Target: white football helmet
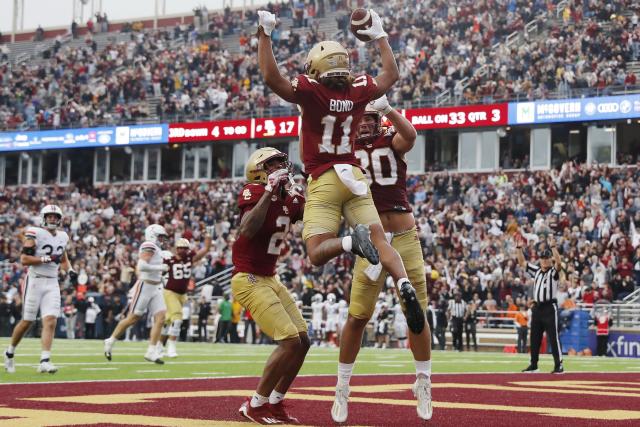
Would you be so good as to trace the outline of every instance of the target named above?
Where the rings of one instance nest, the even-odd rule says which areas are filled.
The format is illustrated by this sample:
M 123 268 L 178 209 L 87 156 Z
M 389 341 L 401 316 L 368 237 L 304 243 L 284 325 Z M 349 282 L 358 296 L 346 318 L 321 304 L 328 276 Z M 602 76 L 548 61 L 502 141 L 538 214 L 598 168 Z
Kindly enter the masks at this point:
M 322 294 L 318 293 L 317 293 L 313 295 L 312 300 L 314 302 L 321 302 L 323 301 L 323 297 Z
M 336 302 L 336 298 L 335 294 L 331 293 L 330 292 L 327 296 L 327 301 L 330 303 L 334 303 Z
M 152 224 L 145 229 L 145 241 L 149 241 L 154 243 L 160 247 L 162 247 L 165 239 L 168 239 L 168 235 L 164 227 L 158 224 Z
M 58 206 L 54 205 L 47 205 L 42 208 L 40 212 L 41 226 L 50 230 L 54 230 L 62 224 L 62 220 L 63 216 L 62 211 Z M 56 215 L 58 219 L 53 222 L 47 222 L 46 216 L 51 214 Z
M 297 293 L 296 292 L 292 292 L 290 293 L 292 298 L 294 302 L 297 302 L 299 298 Z
M 338 303 L 338 304 L 340 308 L 344 308 L 347 307 L 348 304 L 347 304 L 346 300 L 340 300 Z

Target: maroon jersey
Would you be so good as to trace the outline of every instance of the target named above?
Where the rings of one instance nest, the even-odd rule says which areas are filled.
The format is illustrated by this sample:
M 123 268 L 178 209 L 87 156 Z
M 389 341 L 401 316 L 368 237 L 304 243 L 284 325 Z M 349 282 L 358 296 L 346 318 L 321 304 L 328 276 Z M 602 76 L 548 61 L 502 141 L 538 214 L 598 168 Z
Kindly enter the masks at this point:
M 304 196 L 292 196 L 287 194 L 285 200 L 273 195 L 263 225 L 253 237 L 249 238 L 239 235 L 232 248 L 232 259 L 234 266 L 234 274 L 239 272 L 256 274 L 262 276 L 271 276 L 275 274 L 275 266 L 291 224 L 302 219 L 304 202 Z M 240 210 L 240 218 L 257 204 L 265 191 L 263 184 L 246 184 L 238 198 L 238 206 Z
M 372 98 L 377 88 L 375 81 L 371 76 L 365 74 L 356 78 L 346 91 L 337 91 L 331 90 L 305 75 L 299 75 L 292 82 L 296 97 L 295 102 L 301 107 L 302 117 L 302 127 L 301 132 L 302 150 L 301 154 L 306 173 L 317 179 L 321 174 L 336 164 L 346 164 L 359 165 L 353 153 L 353 144 L 358 125 L 368 103 Z
M 365 142 L 356 144 L 356 156 L 360 162 L 361 167 L 366 171 L 375 205 L 379 212 L 395 211 L 404 212 L 411 212 L 412 210 L 407 198 L 406 179 L 407 165 L 402 156 L 393 149 L 392 142 L 395 132 L 391 130 Z
M 169 269 L 167 273 L 168 278 L 166 283 L 165 288 L 179 294 L 184 294 L 188 291 L 188 286 L 192 271 L 192 261 L 195 254 L 194 250 L 190 250 L 184 259 L 178 259 L 177 255 L 172 255 L 171 258 L 165 259 L 164 263 L 168 265 Z

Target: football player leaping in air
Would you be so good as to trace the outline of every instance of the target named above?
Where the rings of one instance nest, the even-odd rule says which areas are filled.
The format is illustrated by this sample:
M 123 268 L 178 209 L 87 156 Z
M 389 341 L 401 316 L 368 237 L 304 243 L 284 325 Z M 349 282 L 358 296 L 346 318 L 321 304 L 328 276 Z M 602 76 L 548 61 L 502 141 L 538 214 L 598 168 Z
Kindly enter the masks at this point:
M 376 78 L 366 74 L 355 77 L 351 74 L 347 49 L 335 41 L 324 41 L 317 44 L 310 50 L 306 60 L 305 73 L 290 81 L 280 74 L 272 49 L 270 35 L 276 24 L 275 14 L 265 11 L 258 11 L 259 19 L 258 61 L 265 83 L 284 100 L 298 105 L 302 115 L 300 151 L 305 170 L 309 174 L 303 236 L 311 263 L 318 266 L 345 252 L 351 252 L 367 260 L 374 265 L 380 262 L 392 277 L 406 308 L 409 328 L 419 335 L 424 328 L 425 317 L 398 253 L 387 241 L 364 174 L 355 156 L 353 143 L 361 119 L 369 102 L 384 95 L 398 79 L 398 68 L 380 18 L 375 12 L 371 10 L 372 24 L 369 29 L 358 31 L 377 44 L 381 54 L 382 71 Z M 342 217 L 355 229 L 351 235 L 341 238 L 337 237 Z
M 61 209 L 55 205 L 47 205 L 40 211 L 41 227 L 28 227 L 24 234 L 24 242 L 20 260 L 22 265 L 28 266 L 28 273 L 22 284 L 23 312 L 22 319 L 15 328 L 12 335 L 10 344 L 4 353 L 4 365 L 7 372 L 11 373 L 15 372 L 15 363 L 14 356 L 16 348 L 27 331 L 35 320 L 39 310 L 42 320 L 42 333 L 41 337 L 42 347 L 40 363 L 37 370 L 42 373 L 55 373 L 58 369 L 50 362 L 51 350 L 57 319 L 60 313 L 61 296 L 58 280 L 60 267 L 66 272 L 74 285 L 77 283 L 77 274 L 72 269 L 66 251 L 66 246 L 69 240 L 67 233 L 61 229 L 63 215 Z
M 167 357 L 172 358 L 177 357 L 176 344 L 180 331 L 182 323 L 182 308 L 187 300 L 187 292 L 193 265 L 201 260 L 209 251 L 211 247 L 211 237 L 207 234 L 205 238 L 204 246 L 197 252 L 191 249 L 190 242 L 184 238 L 180 238 L 176 243 L 176 255 L 172 254 L 164 259 L 165 264 L 169 267 L 167 274 L 167 281 L 163 292 L 165 304 L 167 308 L 167 314 L 159 346 L 167 345 Z
M 285 154 L 275 148 L 260 148 L 249 157 L 245 172 L 248 182 L 237 199 L 241 220 L 237 238 L 232 248 L 232 259 L 235 270 L 230 284 L 234 298 L 246 309 L 250 311 L 261 331 L 279 343 L 268 360 L 254 395 L 243 403 L 239 411 L 244 417 L 261 424 L 298 424 L 298 420 L 287 413 L 283 403 L 284 396 L 303 363 L 310 345 L 305 320 L 288 290 L 281 282 L 274 269 L 291 224 L 302 219 L 305 201 L 296 185 L 286 188 L 291 180 L 289 171 L 290 167 Z
M 148 315 L 153 317 L 153 325 L 150 332 L 149 346 L 144 358 L 148 361 L 160 364 L 164 363 L 159 354 L 157 346 L 165 319 L 166 307 L 163 296 L 162 279 L 162 274 L 168 270 L 168 265 L 164 264 L 161 253 L 162 247 L 168 240 L 168 236 L 164 227 L 158 224 L 151 224 L 145 230 L 145 240 L 140 247 L 137 268 L 137 275 L 138 279 L 133 288 L 133 293 L 129 303 L 127 316 L 118 323 L 111 336 L 104 341 L 104 353 L 109 362 L 112 358 L 112 349 L 117 339 L 125 332 L 127 328 L 135 324 L 144 314 L 148 309 Z
M 414 147 L 416 131 L 410 122 L 390 106 L 385 96 L 372 102 L 359 123 L 356 140 L 356 156 L 367 173 L 374 201 L 384 228 L 392 245 L 401 255 L 403 263 L 416 290 L 418 300 L 423 311 L 427 308 L 427 291 L 423 255 L 412 210 L 407 198 L 406 183 L 407 166 L 404 155 Z M 387 276 L 386 272 L 362 259 L 357 259 L 354 270 L 348 319 L 342 331 L 335 402 L 332 409 L 332 417 L 337 422 L 345 422 L 347 417 L 347 398 L 349 394 L 349 382 L 354 363 L 360 348 L 363 332 L 375 309 L 376 297 L 381 291 Z M 419 334 L 409 330 L 409 344 L 414 357 L 417 379 L 412 389 L 417 400 L 417 413 L 420 418 L 427 420 L 432 417 L 431 388 L 431 346 L 429 324 Z M 394 127 L 384 130 L 381 126 L 381 119 L 384 114 Z

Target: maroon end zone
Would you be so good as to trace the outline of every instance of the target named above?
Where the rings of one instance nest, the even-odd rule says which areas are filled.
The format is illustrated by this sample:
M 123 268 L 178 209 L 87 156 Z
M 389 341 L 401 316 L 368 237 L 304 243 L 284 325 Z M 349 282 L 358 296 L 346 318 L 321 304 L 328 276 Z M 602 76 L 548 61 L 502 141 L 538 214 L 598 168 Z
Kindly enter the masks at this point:
M 440 426 L 478 425 L 509 426 L 517 425 L 538 426 L 558 425 L 569 426 L 623 426 L 640 425 L 640 374 L 568 374 L 557 376 L 546 374 L 495 374 L 433 375 L 434 418 L 428 424 Z M 43 420 L 51 420 L 51 425 L 79 424 L 90 425 L 195 425 L 212 424 L 229 425 L 232 421 L 243 422 L 237 411 L 245 396 L 249 396 L 257 381 L 256 377 L 226 379 L 133 381 L 36 384 L 0 384 L 0 425 L 14 425 L 21 418 L 20 425 L 42 425 Z M 416 415 L 414 399 L 409 387 L 415 378 L 410 375 L 357 376 L 353 378 L 348 423 L 358 425 L 422 425 Z M 298 377 L 287 400 L 291 413 L 306 425 L 333 425 L 330 415 L 335 380 L 333 376 Z

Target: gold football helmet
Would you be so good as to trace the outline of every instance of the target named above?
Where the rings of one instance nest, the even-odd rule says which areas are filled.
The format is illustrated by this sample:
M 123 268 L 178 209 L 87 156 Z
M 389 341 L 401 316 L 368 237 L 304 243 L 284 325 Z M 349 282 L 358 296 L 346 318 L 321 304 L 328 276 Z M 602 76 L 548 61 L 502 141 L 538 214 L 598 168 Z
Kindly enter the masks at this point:
M 305 71 L 308 76 L 315 80 L 326 77 L 349 76 L 350 72 L 349 56 L 348 52 L 340 43 L 333 41 L 323 41 L 314 45 L 312 49 L 310 50 L 305 63 Z
M 360 122 L 356 130 L 356 143 L 363 143 L 378 136 L 382 133 L 382 129 L 381 124 L 382 114 L 378 111 L 373 108 L 368 103 L 363 114 L 363 119 L 368 116 L 372 117 L 375 122 L 372 127 L 370 127 Z M 361 136 L 362 130 L 369 131 L 369 134 L 365 136 Z
M 190 244 L 188 239 L 184 238 L 180 238 L 177 242 L 176 244 L 176 248 L 185 248 L 189 249 L 190 248 Z
M 245 170 L 245 176 L 249 182 L 267 184 L 267 178 L 268 174 L 263 165 L 268 161 L 275 158 L 282 158 L 286 163 L 289 156 L 273 147 L 265 147 L 257 150 L 249 157 Z

